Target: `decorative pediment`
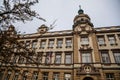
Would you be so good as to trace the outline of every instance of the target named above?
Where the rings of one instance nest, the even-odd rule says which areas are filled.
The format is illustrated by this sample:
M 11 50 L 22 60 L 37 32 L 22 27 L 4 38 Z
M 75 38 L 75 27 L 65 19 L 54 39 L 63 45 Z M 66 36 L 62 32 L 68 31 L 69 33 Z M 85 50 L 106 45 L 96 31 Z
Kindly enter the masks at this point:
M 88 64 L 84 64 L 83 66 L 77 69 L 77 73 L 75 74 L 80 75 L 89 74 L 90 75 L 94 74 L 95 75 L 100 75 L 99 70 L 92 65 Z

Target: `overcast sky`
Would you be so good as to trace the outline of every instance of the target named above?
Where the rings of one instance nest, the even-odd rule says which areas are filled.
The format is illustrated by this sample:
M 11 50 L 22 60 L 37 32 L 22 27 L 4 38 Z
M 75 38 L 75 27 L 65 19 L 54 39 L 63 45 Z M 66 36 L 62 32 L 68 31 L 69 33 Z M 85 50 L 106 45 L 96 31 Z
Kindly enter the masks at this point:
M 15 25 L 19 31 L 20 30 L 23 34 L 23 32 L 29 33 L 33 33 L 37 32 L 38 27 L 40 27 L 40 25 L 45 24 L 48 26 L 55 20 L 57 19 L 56 25 L 53 31 L 66 30 L 70 30 L 72 29 L 73 21 L 74 17 L 79 13 L 77 13 L 79 9 L 79 5 L 81 5 L 81 6 L 84 11 L 84 13 L 89 15 L 91 19 L 91 21 L 94 25 L 94 27 L 103 27 L 116 26 L 120 25 L 120 0 L 40 0 L 39 4 L 36 5 L 32 8 L 35 9 L 40 15 L 40 16 L 47 20 L 47 22 L 42 21 L 40 20 L 34 19 L 33 21 L 25 23 L 26 24 L 20 23 L 16 23 Z

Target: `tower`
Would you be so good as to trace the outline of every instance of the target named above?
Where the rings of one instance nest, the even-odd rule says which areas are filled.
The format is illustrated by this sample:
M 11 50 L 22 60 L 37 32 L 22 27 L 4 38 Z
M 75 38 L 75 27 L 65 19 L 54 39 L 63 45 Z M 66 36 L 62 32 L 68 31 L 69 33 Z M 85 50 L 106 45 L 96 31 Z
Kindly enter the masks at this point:
M 74 42 L 73 44 L 74 48 L 73 46 L 74 58 L 73 56 L 74 60 L 74 67 L 79 69 L 77 70 L 78 69 L 74 69 L 75 72 L 74 75 L 80 75 L 78 76 L 85 74 L 84 76 L 86 78 L 85 76 L 87 75 L 91 75 L 91 72 L 95 72 L 93 73 L 95 74 L 99 74 L 99 71 L 96 73 L 96 70 L 93 69 L 97 67 L 96 66 L 94 63 L 100 62 L 100 60 L 99 55 L 100 57 L 98 50 L 98 45 L 97 43 L 95 30 L 90 18 L 87 14 L 84 13 L 84 10 L 81 9 L 81 6 L 80 9 L 78 11 L 78 15 L 76 15 L 73 21 L 74 22 L 73 27 L 73 42 Z M 74 80 L 77 79 L 85 79 L 81 77 L 76 77 L 78 78 L 74 78 Z

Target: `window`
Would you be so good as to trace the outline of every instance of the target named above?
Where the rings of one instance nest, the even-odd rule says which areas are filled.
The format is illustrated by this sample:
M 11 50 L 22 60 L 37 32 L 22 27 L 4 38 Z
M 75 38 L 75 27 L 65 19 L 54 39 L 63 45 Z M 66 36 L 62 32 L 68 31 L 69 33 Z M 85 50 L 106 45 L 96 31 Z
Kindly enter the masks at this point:
M 36 58 L 38 63 L 42 63 L 43 52 L 38 52 L 36 57 L 38 58 Z
M 57 44 L 57 48 L 62 48 L 63 40 L 62 39 L 58 39 Z
M 13 80 L 18 80 L 19 75 L 19 71 L 15 71 L 14 77 Z
M 33 72 L 32 80 L 38 80 L 38 72 L 36 71 Z
M 0 79 L 2 79 L 4 74 L 4 70 L 1 70 L 0 73 Z
M 54 40 L 50 40 L 49 39 L 48 48 L 53 48 L 54 42 Z
M 60 54 L 56 53 L 55 59 L 55 63 L 58 64 L 62 63 L 61 62 L 61 54 L 59 53 Z
M 43 80 L 48 80 L 48 72 L 44 72 L 43 75 Z
M 89 52 L 81 52 L 82 56 L 82 62 L 84 63 L 88 63 L 92 62 L 91 57 L 91 53 Z
M 25 62 L 24 57 L 20 55 L 19 58 L 18 63 L 24 63 Z
M 64 76 L 64 80 L 73 80 L 71 78 L 71 74 L 69 73 L 65 73 Z
M 115 80 L 114 75 L 113 73 L 106 73 L 106 80 Z
M 31 54 L 28 55 L 29 58 L 27 58 L 27 63 L 32 63 L 33 61 L 33 55 Z
M 35 49 L 37 44 L 37 41 L 33 41 L 32 44 L 32 48 Z
M 114 36 L 108 36 L 108 39 L 111 45 L 116 44 L 116 41 Z
M 12 73 L 11 69 L 10 71 L 9 69 L 5 78 L 5 80 L 9 80 Z
M 16 63 L 18 58 L 17 54 L 16 56 L 15 54 L 13 58 L 13 63 Z
M 71 64 L 72 60 L 72 57 L 70 53 L 66 53 L 65 56 L 65 63 L 67 64 Z
M 51 64 L 52 60 L 52 52 L 47 52 L 46 55 L 45 63 L 47 64 Z
M 53 73 L 53 80 L 60 80 L 59 75 L 60 77 L 60 73 Z
M 28 72 L 29 71 L 24 71 L 23 74 L 23 79 L 21 80 L 27 80 Z
M 114 56 L 116 63 L 120 63 L 120 52 L 116 51 L 112 52 L 114 53 Z
M 30 48 L 30 41 L 26 41 L 26 48 Z
M 109 54 L 108 56 L 108 51 L 101 51 L 102 62 L 105 63 L 110 63 Z
M 81 37 L 81 44 L 84 45 L 88 45 L 89 43 L 89 41 L 88 37 Z
M 104 36 L 100 36 L 99 38 L 98 36 L 98 44 L 100 45 L 104 45 L 105 43 L 105 41 Z
M 45 48 L 46 42 L 44 39 L 42 42 L 41 40 L 40 48 L 44 49 Z
M 72 45 L 72 40 L 70 39 L 66 39 L 66 48 L 70 48 Z

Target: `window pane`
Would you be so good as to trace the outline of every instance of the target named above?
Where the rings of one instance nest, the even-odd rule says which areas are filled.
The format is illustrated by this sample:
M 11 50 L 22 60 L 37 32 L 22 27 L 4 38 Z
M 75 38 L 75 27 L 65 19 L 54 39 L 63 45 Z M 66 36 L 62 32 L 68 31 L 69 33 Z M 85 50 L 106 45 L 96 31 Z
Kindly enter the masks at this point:
M 91 53 L 87 52 L 82 52 L 82 62 L 84 63 L 88 63 L 92 62 L 91 59 Z
M 108 37 L 110 44 L 115 44 L 116 43 L 115 38 L 114 36 L 108 36 Z
M 44 50 L 46 43 L 46 41 L 44 39 L 42 42 L 41 40 L 40 48 L 43 48 Z
M 64 80 L 71 80 L 71 74 L 67 73 L 65 73 L 64 76 Z
M 61 39 L 60 38 L 57 42 L 57 48 L 62 48 L 63 40 Z
M 72 43 L 72 40 L 70 39 L 66 39 L 66 47 L 71 47 Z
M 56 64 L 60 64 L 61 62 L 61 54 L 56 54 L 55 64 L 56 62 Z
M 24 71 L 23 74 L 23 78 L 21 79 L 26 80 L 27 80 L 28 72 L 29 71 Z
M 61 80 L 59 79 L 60 73 L 53 73 L 53 80 Z
M 98 44 L 100 45 L 104 45 L 105 43 L 104 37 L 98 37 Z
M 48 48 L 53 48 L 54 42 L 54 40 L 50 40 L 48 46 Z
M 114 52 L 114 56 L 116 63 L 120 63 L 120 52 Z
M 84 45 L 88 45 L 89 43 L 88 37 L 81 37 L 81 44 Z
M 15 71 L 14 77 L 13 80 L 18 80 L 19 75 L 19 71 Z
M 48 80 L 48 72 L 44 72 L 43 75 L 43 80 Z
M 11 69 L 10 71 L 9 69 L 5 78 L 5 80 L 9 80 L 12 73 Z
M 50 64 L 52 60 L 52 54 L 53 53 L 49 52 L 47 53 L 46 54 L 46 58 L 45 62 L 46 64 Z
M 38 80 L 38 73 L 39 72 L 35 71 L 34 70 L 32 80 Z
M 4 70 L 1 70 L 0 73 L 0 78 L 1 80 L 4 74 Z
M 32 44 L 32 48 L 36 48 L 37 42 L 38 41 L 33 41 Z
M 102 62 L 105 63 L 110 63 L 109 56 L 107 51 L 103 51 L 101 52 L 102 58 Z
M 106 79 L 109 80 L 115 80 L 114 75 L 113 73 L 106 73 Z
M 72 59 L 71 54 L 66 54 L 65 57 L 65 63 L 67 64 L 71 64 Z

